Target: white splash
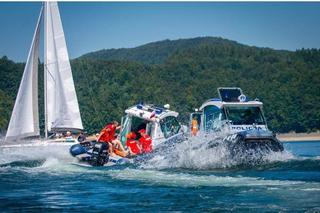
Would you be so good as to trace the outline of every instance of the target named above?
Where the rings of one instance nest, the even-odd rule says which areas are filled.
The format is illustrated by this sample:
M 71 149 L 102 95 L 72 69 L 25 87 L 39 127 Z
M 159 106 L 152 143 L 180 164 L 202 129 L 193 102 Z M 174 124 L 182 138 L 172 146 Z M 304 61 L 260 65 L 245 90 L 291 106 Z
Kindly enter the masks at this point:
M 62 159 L 65 161 L 72 161 L 73 159 L 69 153 L 69 147 L 65 146 L 60 146 L 51 145 L 47 146 L 24 146 L 18 147 L 20 146 L 14 147 L 0 147 L 0 165 L 2 164 L 6 164 L 17 161 L 39 160 L 44 160 L 49 158 L 53 158 Z
M 232 154 L 227 144 L 223 139 L 227 135 L 226 130 L 207 135 L 200 135 L 196 137 L 192 137 L 185 141 L 176 144 L 166 151 L 157 152 L 149 159 L 141 163 L 139 166 L 146 169 L 161 169 L 176 168 L 199 169 L 203 170 L 206 169 L 216 169 L 233 167 L 247 163 L 253 165 L 258 162 L 268 163 L 278 161 L 287 161 L 295 158 L 295 156 L 287 151 L 279 152 L 265 152 L 261 150 L 254 150 L 244 154 L 236 155 Z
M 59 159 L 51 157 L 47 158 L 43 164 L 40 166 L 43 168 L 47 168 L 54 167 L 60 164 L 61 162 L 60 163 Z

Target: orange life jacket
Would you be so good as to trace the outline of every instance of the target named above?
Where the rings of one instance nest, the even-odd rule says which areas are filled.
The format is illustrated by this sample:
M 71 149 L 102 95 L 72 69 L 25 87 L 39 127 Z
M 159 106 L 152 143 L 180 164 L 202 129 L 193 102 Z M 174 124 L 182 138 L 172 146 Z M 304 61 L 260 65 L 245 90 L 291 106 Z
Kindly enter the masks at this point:
M 109 142 L 115 139 L 115 136 L 116 128 L 113 124 L 110 124 L 106 125 L 106 127 L 102 129 L 99 136 L 97 140 L 103 142 Z
M 126 143 L 126 146 L 129 147 L 132 153 L 138 155 L 136 154 L 141 154 L 141 151 L 137 141 L 133 139 L 128 139 Z
M 152 152 L 152 140 L 150 136 L 148 135 L 144 135 L 144 137 L 142 136 L 139 140 L 140 143 L 142 147 L 142 151 L 145 153 L 149 153 Z
M 196 136 L 198 131 L 198 121 L 195 119 L 193 119 L 191 125 L 191 129 L 193 137 L 194 136 Z

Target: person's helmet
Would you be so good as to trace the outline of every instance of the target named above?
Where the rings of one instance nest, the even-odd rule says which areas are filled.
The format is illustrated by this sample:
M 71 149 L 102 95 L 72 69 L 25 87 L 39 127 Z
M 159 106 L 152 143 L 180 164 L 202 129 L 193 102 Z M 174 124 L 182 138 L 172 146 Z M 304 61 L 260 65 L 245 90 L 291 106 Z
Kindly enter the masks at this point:
M 127 139 L 131 139 L 132 135 L 131 133 L 132 132 L 128 133 L 126 137 Z
M 144 129 L 142 129 L 138 131 L 140 134 L 145 134 L 146 132 L 146 130 Z
M 127 139 L 135 139 L 136 138 L 136 134 L 133 132 L 131 132 L 127 134 Z

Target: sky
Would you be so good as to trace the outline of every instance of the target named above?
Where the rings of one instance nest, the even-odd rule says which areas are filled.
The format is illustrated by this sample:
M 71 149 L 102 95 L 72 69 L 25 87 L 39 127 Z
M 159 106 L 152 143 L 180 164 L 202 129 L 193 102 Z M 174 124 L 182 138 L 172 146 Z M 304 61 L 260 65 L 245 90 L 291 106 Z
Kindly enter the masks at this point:
M 320 48 L 320 2 L 306 3 L 278 3 L 272 2 L 266 3 L 260 2 L 256 3 L 250 2 L 245 3 L 233 2 L 191 2 L 187 3 L 179 2 L 141 2 L 137 3 L 113 2 L 60 2 L 59 7 L 70 58 L 76 58 L 86 53 L 102 49 L 133 47 L 156 41 L 167 39 L 192 38 L 202 36 L 210 36 L 221 37 L 249 45 L 278 49 L 293 50 L 304 48 Z M 41 6 L 40 2 L 29 3 L 25 2 L 0 2 L 0 57 L 6 55 L 9 59 L 19 62 L 26 61 L 34 30 Z

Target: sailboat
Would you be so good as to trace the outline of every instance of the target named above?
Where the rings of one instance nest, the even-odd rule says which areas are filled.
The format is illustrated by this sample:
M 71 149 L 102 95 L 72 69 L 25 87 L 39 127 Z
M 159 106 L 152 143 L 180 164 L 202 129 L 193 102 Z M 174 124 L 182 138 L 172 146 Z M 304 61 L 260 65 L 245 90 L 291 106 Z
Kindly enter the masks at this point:
M 24 71 L 7 131 L 5 139 L 6 142 L 14 142 L 32 138 L 40 138 L 38 99 L 38 63 L 41 23 L 43 18 L 44 34 L 44 96 L 45 128 L 44 133 L 45 137 L 45 141 L 48 140 L 50 134 L 61 131 L 71 131 L 75 132 L 83 130 L 82 122 L 75 88 L 64 34 L 57 2 L 45 2 L 42 7 L 40 13 L 36 26 Z

